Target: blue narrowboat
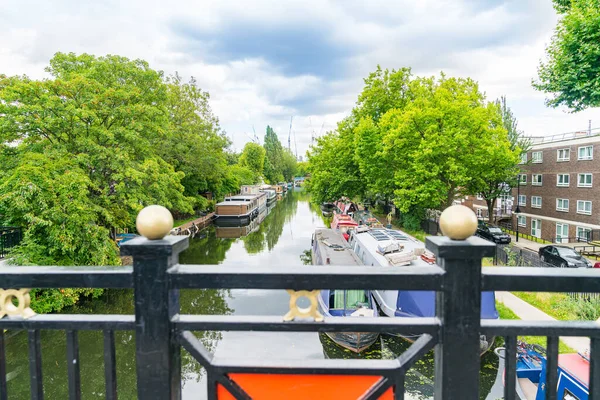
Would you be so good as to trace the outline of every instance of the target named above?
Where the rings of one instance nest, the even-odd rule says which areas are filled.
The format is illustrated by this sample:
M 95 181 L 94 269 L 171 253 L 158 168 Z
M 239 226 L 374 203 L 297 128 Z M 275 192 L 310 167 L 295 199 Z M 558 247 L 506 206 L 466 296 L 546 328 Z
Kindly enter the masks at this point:
M 548 388 L 546 384 L 546 369 L 547 363 L 544 347 L 529 344 L 519 341 L 517 346 L 516 387 L 518 398 L 522 400 L 545 400 Z M 568 400 L 587 400 L 589 396 L 589 378 L 590 362 L 588 354 L 571 353 L 569 354 L 559 354 L 558 359 L 558 372 L 557 399 Z M 505 348 L 498 348 L 494 351 L 500 358 L 505 358 Z
M 319 310 L 325 317 L 378 317 L 378 313 L 371 290 L 321 290 L 318 300 Z M 322 228 L 315 231 L 312 244 L 312 265 L 339 265 L 352 267 L 362 265 L 355 253 L 349 248 L 347 243 L 337 231 Z M 337 344 L 354 352 L 359 353 L 373 345 L 380 334 L 376 332 L 325 332 Z

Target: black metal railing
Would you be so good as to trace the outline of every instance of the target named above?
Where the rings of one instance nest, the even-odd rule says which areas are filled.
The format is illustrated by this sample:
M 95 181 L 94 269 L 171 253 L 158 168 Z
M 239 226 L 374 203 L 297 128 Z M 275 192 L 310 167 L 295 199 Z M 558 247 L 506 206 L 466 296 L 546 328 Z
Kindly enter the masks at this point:
M 6 257 L 10 249 L 16 246 L 21 242 L 22 238 L 22 233 L 21 228 L 15 227 L 4 227 L 0 226 L 0 259 Z
M 362 398 L 375 399 L 392 389 L 396 399 L 404 399 L 404 378 L 408 369 L 430 349 L 435 348 L 435 399 L 479 399 L 480 334 L 505 337 L 507 357 L 505 399 L 515 399 L 515 378 L 517 336 L 546 336 L 548 361 L 546 384 L 551 388 L 557 388 L 558 337 L 563 336 L 591 337 L 590 398 L 600 399 L 600 328 L 597 322 L 497 320 L 480 320 L 481 291 L 583 292 L 590 293 L 600 292 L 600 274 L 592 270 L 499 267 L 481 268 L 481 258 L 494 256 L 495 245 L 476 237 L 458 241 L 443 237 L 428 237 L 426 247 L 437 256 L 438 266 L 398 268 L 319 266 L 288 267 L 236 267 L 178 264 L 178 256 L 188 245 L 188 237 L 169 236 L 162 240 L 152 241 L 140 237 L 122 244 L 122 255 L 133 256 L 133 267 L 0 267 L 0 280 L 2 288 L 134 288 L 135 315 L 37 315 L 28 319 L 0 318 L 0 400 L 8 400 L 4 359 L 4 329 L 28 330 L 31 399 L 43 399 L 40 339 L 40 329 L 64 330 L 66 334 L 69 394 L 71 399 L 81 398 L 77 333 L 82 330 L 104 330 L 106 399 L 116 399 L 118 394 L 116 376 L 114 331 L 131 329 L 135 332 L 138 399 L 181 399 L 181 347 L 187 350 L 207 371 L 207 391 L 209 399 L 216 399 L 219 386 L 240 400 L 251 398 L 232 376 L 238 373 L 253 375 L 366 375 L 379 377 Z M 179 290 L 184 289 L 213 289 L 218 288 L 286 289 L 297 290 L 330 289 L 436 290 L 436 316 L 432 318 L 361 318 L 345 317 L 325 318 L 324 322 L 308 321 L 284 322 L 282 317 L 264 316 L 182 315 L 179 306 Z M 275 360 L 214 357 L 190 331 L 197 331 L 357 332 L 383 332 L 422 335 L 404 354 L 394 360 Z M 556 391 L 548 390 L 548 399 L 556 399 Z

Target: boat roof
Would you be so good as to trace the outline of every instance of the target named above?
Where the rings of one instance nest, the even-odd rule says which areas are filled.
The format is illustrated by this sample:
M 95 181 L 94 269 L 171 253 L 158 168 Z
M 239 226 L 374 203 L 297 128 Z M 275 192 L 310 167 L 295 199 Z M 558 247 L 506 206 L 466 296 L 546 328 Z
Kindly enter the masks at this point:
M 398 242 L 403 245 L 406 250 L 413 250 L 419 248 L 425 248 L 423 243 L 409 236 L 400 230 L 396 230 L 383 228 L 374 228 L 360 233 L 354 232 L 356 240 L 362 244 L 364 249 L 370 253 L 378 262 L 382 266 L 389 266 L 389 261 L 385 256 L 377 252 L 377 247 L 379 246 L 384 247 L 394 242 Z M 419 257 L 417 259 L 412 261 L 410 265 L 417 266 L 431 266 Z
M 589 387 L 589 381 L 590 363 L 586 360 L 580 355 L 576 353 L 572 353 L 568 354 L 560 354 L 558 360 L 558 366 L 564 370 L 570 375 L 574 378 L 578 380 L 582 383 L 587 387 Z
M 262 192 L 258 194 L 248 194 L 244 195 L 240 194 L 241 195 L 228 196 L 227 198 L 231 199 L 235 199 L 252 200 L 259 197 L 264 195 L 264 192 Z
M 331 229 L 323 228 L 318 228 L 315 232 L 315 240 L 317 240 L 322 259 L 330 258 L 330 265 L 353 266 L 363 265 L 362 263 L 355 253 L 350 248 L 347 243 L 338 232 Z M 342 251 L 340 251 L 328 246 L 327 243 L 344 247 Z
M 246 201 L 242 201 L 230 200 L 228 201 L 224 201 L 216 204 L 216 206 L 220 206 L 237 205 L 245 205 L 249 203 Z

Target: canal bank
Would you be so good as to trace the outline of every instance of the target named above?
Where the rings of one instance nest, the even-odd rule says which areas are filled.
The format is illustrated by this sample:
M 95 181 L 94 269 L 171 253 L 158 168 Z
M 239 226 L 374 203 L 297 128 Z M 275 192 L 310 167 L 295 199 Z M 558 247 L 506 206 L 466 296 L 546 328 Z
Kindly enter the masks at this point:
M 329 220 L 322 217 L 319 206 L 309 203 L 310 197 L 300 189 L 296 189 L 283 198 L 256 229 L 245 236 L 237 238 L 218 237 L 215 227 L 209 227 L 190 241 L 190 247 L 181 255 L 180 262 L 187 264 L 209 264 L 249 266 L 302 266 L 311 247 L 312 234 L 316 228 L 328 226 Z M 240 357 L 258 359 L 305 359 L 350 358 L 393 359 L 406 350 L 411 344 L 400 338 L 383 335 L 375 345 L 358 355 L 331 342 L 326 336 L 315 333 L 226 332 L 194 332 L 202 343 L 219 358 Z M 282 316 L 288 311 L 289 295 L 283 290 L 181 290 L 181 313 L 231 315 L 271 315 Z M 42 359 L 46 399 L 68 399 L 65 332 L 45 330 L 41 332 Z M 104 398 L 103 332 L 82 332 L 79 337 L 83 399 Z M 7 347 L 7 355 L 9 399 L 29 399 L 29 373 L 27 335 L 22 332 L 10 332 Z M 135 338 L 132 331 L 116 332 L 116 364 L 119 399 L 135 399 Z M 83 303 L 67 311 L 71 313 L 100 314 L 134 314 L 131 290 L 112 290 L 100 299 Z M 431 352 L 416 363 L 406 378 L 407 399 L 427 399 L 432 395 L 433 357 Z M 183 399 L 206 399 L 205 371 L 186 351 L 182 351 Z M 491 351 L 482 358 L 481 398 L 485 398 L 494 382 L 498 360 Z

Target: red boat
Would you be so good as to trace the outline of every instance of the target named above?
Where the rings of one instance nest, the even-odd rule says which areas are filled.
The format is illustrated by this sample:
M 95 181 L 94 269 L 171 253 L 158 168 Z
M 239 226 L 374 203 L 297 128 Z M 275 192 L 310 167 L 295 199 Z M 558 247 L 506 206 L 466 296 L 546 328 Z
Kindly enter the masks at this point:
M 331 228 L 336 231 L 338 231 L 347 239 L 347 232 L 350 228 L 354 228 L 358 226 L 358 225 L 349 215 L 336 213 L 333 218 L 333 220 L 331 224 Z

